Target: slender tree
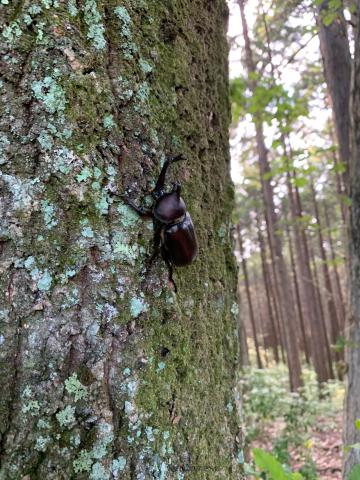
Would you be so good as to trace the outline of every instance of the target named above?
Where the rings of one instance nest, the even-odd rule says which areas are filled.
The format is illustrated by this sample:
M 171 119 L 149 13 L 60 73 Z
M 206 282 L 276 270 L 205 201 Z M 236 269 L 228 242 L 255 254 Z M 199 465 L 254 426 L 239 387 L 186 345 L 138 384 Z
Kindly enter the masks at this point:
M 347 336 L 348 341 L 347 356 L 346 360 L 348 365 L 347 386 L 347 394 L 345 404 L 345 418 L 344 441 L 345 445 L 352 445 L 360 441 L 360 430 L 356 428 L 355 421 L 359 418 L 360 406 L 360 373 L 359 369 L 360 361 L 360 274 L 359 268 L 360 264 L 360 28 L 357 24 L 355 39 L 355 46 L 353 74 L 352 99 L 352 152 L 350 168 L 350 194 L 351 198 L 350 231 L 350 266 L 351 308 Z M 359 450 L 351 449 L 344 454 L 343 478 L 347 479 L 353 466 L 359 463 Z M 360 2 L 356 1 L 356 5 L 359 12 Z
M 333 345 L 335 345 L 338 339 L 340 329 L 337 314 L 332 287 L 330 274 L 328 266 L 328 261 L 326 251 L 325 251 L 322 227 L 316 195 L 315 188 L 311 177 L 310 184 L 314 212 L 317 224 L 317 234 L 319 250 L 321 257 L 324 282 L 324 289 L 327 306 L 329 328 L 330 332 L 330 338 Z
M 265 244 L 262 233 L 261 229 L 261 225 L 259 215 L 257 215 L 257 228 L 259 248 L 260 249 L 261 263 L 263 282 L 265 290 L 266 296 L 266 304 L 268 317 L 270 322 L 271 330 L 271 343 L 273 348 L 274 358 L 277 364 L 279 361 L 279 354 L 278 350 L 279 340 L 278 341 L 279 336 L 276 323 L 275 317 L 276 313 L 271 301 L 271 281 L 268 266 L 266 260 L 266 253 Z
M 266 219 L 270 243 L 271 255 L 275 266 L 277 289 L 282 294 L 279 297 L 279 303 L 282 313 L 285 345 L 289 370 L 290 384 L 291 390 L 296 390 L 302 385 L 301 368 L 299 353 L 299 349 L 296 337 L 295 319 L 293 311 L 293 294 L 286 264 L 283 256 L 281 240 L 277 233 L 278 221 L 275 209 L 272 185 L 268 176 L 270 169 L 264 138 L 263 128 L 261 118 L 261 113 L 253 115 L 256 132 L 258 159 L 264 203 L 266 210 Z M 245 0 L 239 0 L 238 2 L 240 9 L 244 40 L 245 44 L 245 62 L 248 73 L 250 89 L 254 92 L 256 87 L 256 83 L 252 78 L 256 73 L 245 14 Z
M 243 271 L 246 293 L 248 303 L 249 313 L 252 331 L 252 335 L 254 340 L 258 368 L 263 368 L 260 352 L 260 347 L 258 339 L 258 334 L 256 322 L 255 317 L 252 297 L 251 293 L 249 277 L 246 260 L 244 252 L 243 242 L 241 232 L 240 223 L 237 226 L 237 234 L 240 256 L 241 254 L 241 263 Z

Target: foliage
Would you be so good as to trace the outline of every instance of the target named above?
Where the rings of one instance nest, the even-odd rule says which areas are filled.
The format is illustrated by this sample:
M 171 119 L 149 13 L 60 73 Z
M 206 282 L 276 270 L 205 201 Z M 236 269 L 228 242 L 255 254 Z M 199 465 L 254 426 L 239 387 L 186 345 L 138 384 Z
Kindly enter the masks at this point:
M 254 461 L 259 470 L 267 475 L 268 480 L 299 480 L 303 478 L 301 474 L 297 473 L 292 473 L 286 470 L 282 464 L 275 458 L 275 456 L 261 449 L 257 448 L 253 449 L 253 453 Z
M 312 442 L 309 435 L 309 430 L 318 416 L 325 416 L 331 424 L 331 416 L 341 408 L 344 389 L 340 381 L 331 381 L 321 387 L 321 399 L 319 399 L 319 390 L 313 370 L 304 366 L 304 387 L 297 393 L 289 393 L 286 365 L 279 364 L 263 370 L 252 368 L 247 369 L 243 378 L 244 415 L 247 428 L 247 443 L 252 444 L 260 439 L 265 427 L 277 422 L 282 425 L 278 437 L 273 441 L 271 453 L 258 449 L 253 449 L 253 458 L 256 468 L 249 467 L 249 473 L 258 478 L 263 478 L 267 480 L 294 479 L 317 480 L 316 468 L 311 456 Z M 302 466 L 298 473 L 292 473 L 289 466 L 291 460 L 290 449 L 301 453 Z M 263 476 L 259 475 L 263 472 Z

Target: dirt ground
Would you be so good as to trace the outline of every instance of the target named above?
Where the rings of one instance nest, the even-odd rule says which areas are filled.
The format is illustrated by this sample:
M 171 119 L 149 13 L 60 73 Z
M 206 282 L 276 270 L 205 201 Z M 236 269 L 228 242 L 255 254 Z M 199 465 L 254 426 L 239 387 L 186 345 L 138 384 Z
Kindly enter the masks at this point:
M 318 476 L 319 480 L 341 480 L 342 434 L 342 413 L 340 412 L 335 415 L 330 417 L 318 417 L 309 434 L 310 441 L 308 443 L 308 447 L 312 457 L 317 467 Z M 268 451 L 272 449 L 274 439 L 278 437 L 284 425 L 281 421 L 277 421 L 267 427 L 261 437 L 261 441 L 257 440 L 251 447 L 260 447 Z M 291 451 L 292 461 L 292 466 L 296 472 L 301 466 L 299 453 L 295 451 Z

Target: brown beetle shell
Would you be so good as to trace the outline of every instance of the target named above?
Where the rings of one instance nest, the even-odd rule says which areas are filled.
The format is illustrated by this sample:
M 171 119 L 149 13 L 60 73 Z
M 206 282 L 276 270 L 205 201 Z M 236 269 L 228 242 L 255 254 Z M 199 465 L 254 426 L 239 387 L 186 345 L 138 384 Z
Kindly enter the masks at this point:
M 188 212 L 186 212 L 185 216 L 180 222 L 165 226 L 161 233 L 162 245 L 166 252 L 167 257 L 174 266 L 184 266 L 193 262 L 197 255 L 198 250 L 196 237 L 193 224 L 190 216 Z

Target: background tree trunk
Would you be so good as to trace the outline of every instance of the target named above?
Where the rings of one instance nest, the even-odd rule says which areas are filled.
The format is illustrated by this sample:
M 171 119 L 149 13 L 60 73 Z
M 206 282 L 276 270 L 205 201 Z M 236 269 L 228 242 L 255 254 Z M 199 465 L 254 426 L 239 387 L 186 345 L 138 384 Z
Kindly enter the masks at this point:
M 262 121 L 260 112 L 253 117 L 256 134 L 256 139 L 258 158 L 258 162 L 265 208 L 265 216 L 269 237 L 269 242 L 272 259 L 274 265 L 275 281 L 283 323 L 285 349 L 287 356 L 287 362 L 289 369 L 289 377 L 290 387 L 293 392 L 298 389 L 303 385 L 299 349 L 296 336 L 293 295 L 290 279 L 283 255 L 282 243 L 280 237 L 277 233 L 278 229 L 278 219 L 275 210 L 273 191 L 271 183 L 268 177 L 270 169 L 264 138 Z M 249 77 L 257 72 L 254 64 L 245 13 L 245 0 L 238 0 L 240 10 L 244 40 L 245 56 L 245 62 Z M 253 93 L 256 87 L 255 81 L 251 79 L 249 87 Z
M 360 28 L 357 26 L 355 41 L 354 66 L 352 96 L 352 154 L 350 167 L 351 191 L 350 239 L 350 274 L 351 296 L 351 312 L 348 324 L 348 346 L 346 351 L 348 368 L 347 383 L 347 394 L 345 404 L 345 418 L 344 445 L 350 445 L 360 441 L 360 430 L 355 428 L 355 420 L 360 417 L 360 375 L 359 371 L 360 359 Z M 344 455 L 344 464 L 343 479 L 347 478 L 352 467 L 360 462 L 360 450 L 352 449 Z
M 325 25 L 323 21 L 323 16 L 328 12 L 330 1 L 324 0 L 318 8 L 318 22 L 320 46 L 324 67 L 324 72 L 333 111 L 335 128 L 339 146 L 339 156 L 341 161 L 346 166 L 346 170 L 343 174 L 344 184 L 348 186 L 348 168 L 350 157 L 350 113 L 349 106 L 350 92 L 351 60 L 346 21 L 343 14 L 343 5 L 339 6 L 336 18 L 329 25 Z
M 86 0 L 82 2 L 49 0 L 38 5 L 31 2 L 1 2 L 0 18 L 3 29 L 0 39 L 2 83 L 0 182 L 1 193 L 0 386 L 1 479 L 158 479 L 242 478 L 238 407 L 240 400 L 236 387 L 236 372 L 239 356 L 237 332 L 236 273 L 229 234 L 233 193 L 229 176 L 228 133 L 229 113 L 225 30 L 227 11 L 224 0 L 204 0 L 123 2 Z M 183 181 L 185 199 L 196 226 L 200 250 L 195 265 L 174 271 L 179 294 L 173 291 L 164 262 L 160 258 L 147 273 L 144 269 L 146 258 L 152 253 L 152 222 L 143 222 L 120 199 L 125 191 L 139 204 L 153 187 L 166 153 L 184 153 L 188 160 L 173 167 L 169 177 Z

